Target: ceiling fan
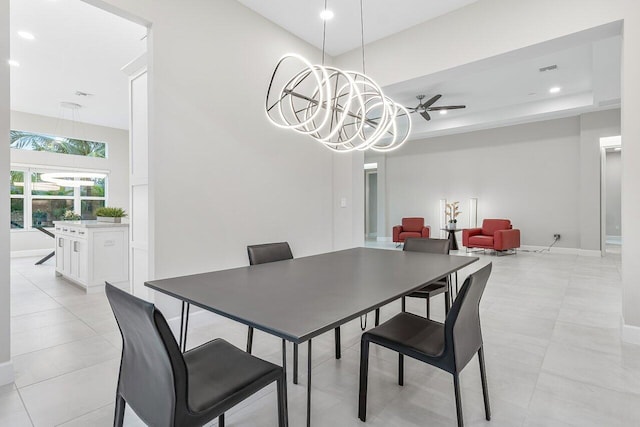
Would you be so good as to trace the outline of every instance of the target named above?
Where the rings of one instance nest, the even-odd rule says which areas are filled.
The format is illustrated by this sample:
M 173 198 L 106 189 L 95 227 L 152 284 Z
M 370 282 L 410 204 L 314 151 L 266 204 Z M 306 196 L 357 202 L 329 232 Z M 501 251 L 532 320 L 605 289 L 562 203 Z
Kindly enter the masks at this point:
M 417 95 L 416 97 L 419 102 L 418 106 L 407 108 L 411 112 L 418 112 L 427 121 L 431 120 L 431 116 L 429 114 L 430 111 L 444 111 L 449 110 L 466 108 L 466 105 L 461 105 L 443 106 L 433 107 L 432 105 L 439 100 L 442 96 L 441 94 L 437 94 L 423 103 L 423 99 L 427 96 L 423 95 Z

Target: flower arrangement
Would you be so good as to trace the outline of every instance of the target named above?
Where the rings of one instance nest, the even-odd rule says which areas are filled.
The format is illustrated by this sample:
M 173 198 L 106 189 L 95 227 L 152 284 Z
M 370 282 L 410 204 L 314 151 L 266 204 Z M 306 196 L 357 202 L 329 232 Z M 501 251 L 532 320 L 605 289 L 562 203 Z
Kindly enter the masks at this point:
M 457 216 L 461 213 L 459 209 L 459 203 L 458 201 L 450 203 L 447 203 L 445 207 L 445 215 L 448 220 L 449 224 L 453 225 L 457 223 Z
M 80 220 L 81 218 L 81 216 L 73 211 L 74 210 L 66 210 L 63 215 L 62 219 L 65 221 L 71 221 Z

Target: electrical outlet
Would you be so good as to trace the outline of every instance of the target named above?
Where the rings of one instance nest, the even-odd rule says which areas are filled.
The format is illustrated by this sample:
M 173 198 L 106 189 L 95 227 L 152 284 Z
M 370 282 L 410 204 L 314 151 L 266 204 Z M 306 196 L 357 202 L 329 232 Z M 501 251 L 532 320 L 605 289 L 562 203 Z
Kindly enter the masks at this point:
M 553 235 L 554 239 L 559 240 L 561 237 L 561 235 L 559 234 L 555 234 Z

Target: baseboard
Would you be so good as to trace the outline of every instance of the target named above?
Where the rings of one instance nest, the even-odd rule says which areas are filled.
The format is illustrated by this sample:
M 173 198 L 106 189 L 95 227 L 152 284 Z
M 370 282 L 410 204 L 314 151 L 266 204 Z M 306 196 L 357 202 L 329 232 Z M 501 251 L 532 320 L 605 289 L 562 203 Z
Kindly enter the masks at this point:
M 524 251 L 539 252 L 543 252 L 555 254 L 572 255 L 584 256 L 591 257 L 602 257 L 600 250 L 587 250 L 575 248 L 554 247 L 548 248 L 550 247 L 546 246 L 522 245 L 520 249 Z
M 578 254 L 579 256 L 592 257 L 602 257 L 602 252 L 599 250 L 591 250 L 580 249 L 578 250 Z
M 10 256 L 12 258 L 29 257 L 44 256 L 50 253 L 56 249 L 52 247 L 53 248 L 47 249 L 24 250 L 22 251 L 11 251 Z
M 640 345 L 640 327 L 626 324 L 622 323 L 622 341 L 631 344 Z
M 10 361 L 6 362 L 0 364 L 0 386 L 13 383 L 14 381 L 14 368 L 13 363 L 10 359 Z

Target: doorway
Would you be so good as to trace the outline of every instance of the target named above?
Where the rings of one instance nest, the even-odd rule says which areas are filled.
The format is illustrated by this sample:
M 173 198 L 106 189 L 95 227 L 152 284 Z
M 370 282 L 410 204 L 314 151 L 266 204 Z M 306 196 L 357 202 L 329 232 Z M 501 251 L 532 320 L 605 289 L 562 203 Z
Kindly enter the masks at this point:
M 372 168 L 370 169 L 365 169 L 365 240 L 376 240 L 378 236 L 377 226 L 378 222 L 377 208 L 378 202 L 378 179 L 377 168 Z
M 621 172 L 622 158 L 621 136 L 601 138 L 600 144 L 601 146 L 601 245 L 602 257 L 611 254 L 620 254 L 622 243 L 621 210 Z

